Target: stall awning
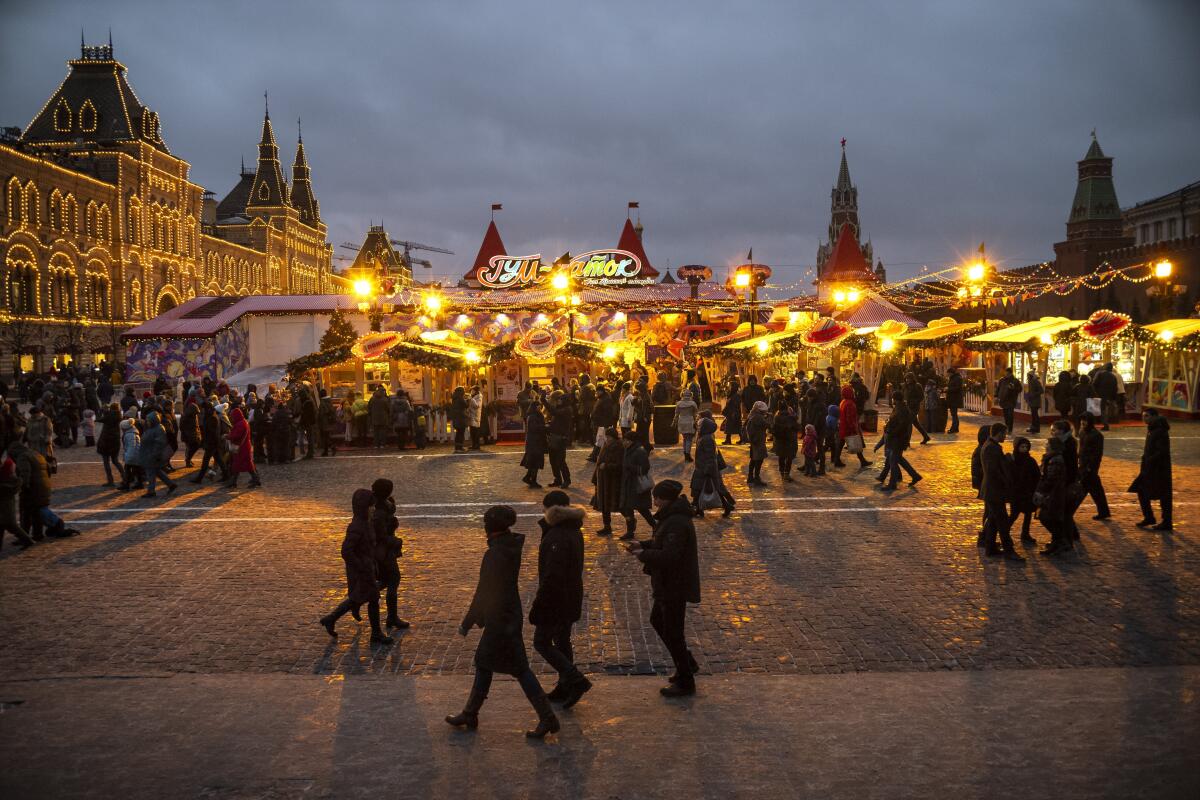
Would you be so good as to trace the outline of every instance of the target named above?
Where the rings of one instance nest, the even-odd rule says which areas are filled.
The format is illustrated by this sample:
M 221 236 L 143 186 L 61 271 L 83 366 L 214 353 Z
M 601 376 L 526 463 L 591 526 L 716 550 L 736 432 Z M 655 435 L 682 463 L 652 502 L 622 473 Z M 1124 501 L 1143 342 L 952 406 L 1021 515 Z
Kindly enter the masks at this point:
M 897 337 L 897 341 L 916 342 L 926 342 L 961 333 L 973 329 L 979 328 L 979 322 L 966 322 L 933 326 L 920 330 L 910 331 Z M 1000 323 L 995 323 L 999 329 Z
M 1176 319 L 1168 320 L 1143 326 L 1147 330 L 1161 336 L 1165 331 L 1173 338 L 1180 338 L 1200 332 L 1200 319 L 1192 318 Z
M 725 343 L 721 348 L 727 350 L 743 350 L 757 347 L 762 343 L 769 345 L 781 340 L 789 338 L 803 332 L 804 328 L 799 328 L 767 333 L 753 337 Z
M 735 330 L 727 334 L 710 339 L 694 343 L 690 347 L 701 350 L 709 350 L 746 339 L 751 336 L 751 326 L 749 322 L 738 324 L 738 326 Z
M 975 345 L 975 349 L 987 349 L 987 345 L 1013 345 L 1025 343 L 1031 340 L 1049 337 L 1064 330 L 1078 327 L 1084 324 L 1085 320 L 1071 320 L 1064 317 L 1044 317 L 1038 320 L 1023 323 L 998 330 L 986 332 L 966 339 L 963 343 L 968 347 Z

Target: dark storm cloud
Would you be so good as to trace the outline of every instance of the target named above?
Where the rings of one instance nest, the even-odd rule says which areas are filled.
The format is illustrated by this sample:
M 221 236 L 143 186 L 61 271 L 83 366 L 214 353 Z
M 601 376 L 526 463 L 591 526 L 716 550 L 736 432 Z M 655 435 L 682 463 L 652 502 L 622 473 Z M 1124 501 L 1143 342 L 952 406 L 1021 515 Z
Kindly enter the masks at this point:
M 499 222 L 509 252 L 558 252 L 614 244 L 629 200 L 641 201 L 648 253 L 655 264 L 733 263 L 753 245 L 756 259 L 779 265 L 811 265 L 825 228 L 842 135 L 846 138 L 865 231 L 894 278 L 951 262 L 986 239 L 991 254 L 1015 264 L 1047 258 L 1062 233 L 1080 159 L 1093 126 L 1115 164 L 1118 194 L 1127 205 L 1200 178 L 1196 40 L 1200 16 L 1192 3 L 1042 2 L 978 3 L 638 3 L 444 2 L 440 3 L 8 2 L 4 8 L 0 122 L 25 126 L 59 82 L 83 26 L 90 42 L 102 41 L 111 25 L 116 48 L 141 99 L 160 113 L 168 146 L 193 164 L 193 178 L 222 196 L 235 183 L 239 154 L 254 161 L 265 88 L 286 163 L 294 154 L 295 118 L 301 115 L 318 197 L 334 243 L 360 240 L 369 221 L 384 218 L 391 235 L 450 247 L 458 255 L 434 258 L 440 274 L 458 276 L 474 256 L 493 201 L 505 203 Z M 801 280 L 804 266 L 784 266 L 776 272 L 783 282 Z

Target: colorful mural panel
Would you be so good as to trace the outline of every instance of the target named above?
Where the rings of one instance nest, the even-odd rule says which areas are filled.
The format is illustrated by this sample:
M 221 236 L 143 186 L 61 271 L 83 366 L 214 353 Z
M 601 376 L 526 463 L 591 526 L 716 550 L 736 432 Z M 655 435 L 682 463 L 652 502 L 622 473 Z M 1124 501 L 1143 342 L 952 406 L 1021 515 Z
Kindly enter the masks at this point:
M 239 321 L 210 338 L 137 339 L 127 343 L 125 382 L 152 383 L 161 373 L 172 381 L 201 379 L 206 375 L 217 380 L 244 370 L 249 367 L 248 328 L 244 321 Z

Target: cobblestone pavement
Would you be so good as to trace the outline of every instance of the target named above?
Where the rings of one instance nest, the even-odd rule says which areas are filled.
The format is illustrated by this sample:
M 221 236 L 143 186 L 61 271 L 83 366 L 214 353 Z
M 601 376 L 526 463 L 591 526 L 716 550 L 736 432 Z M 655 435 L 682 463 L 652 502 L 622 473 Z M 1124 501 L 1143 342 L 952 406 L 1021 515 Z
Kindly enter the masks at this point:
M 470 679 L 461 677 L 246 675 L 175 675 L 158 678 L 0 681 L 0 739 L 5 743 L 0 796 L 7 798 L 206 798 L 213 800 L 387 797 L 440 800 L 536 798 L 618 800 L 685 798 L 700 800 L 956 798 L 1193 800 L 1200 795 L 1200 714 L 1195 713 L 1200 667 L 1167 668 L 864 674 L 814 676 L 728 675 L 705 678 L 696 697 L 670 702 L 657 697 L 658 678 L 603 677 L 580 705 L 561 714 L 562 732 L 540 743 L 527 742 L 520 732 L 531 725 L 533 714 L 512 679 L 496 681 L 476 732 L 451 730 L 440 717 L 461 707 Z
M 160 673 L 469 674 L 478 631 L 463 641 L 454 632 L 469 600 L 485 543 L 479 519 L 486 505 L 508 501 L 522 514 L 519 529 L 529 534 L 521 582 L 524 602 L 532 600 L 541 494 L 520 484 L 519 448 L 504 447 L 476 455 L 357 452 L 263 469 L 264 489 L 233 491 L 187 483 L 172 497 L 148 500 L 103 489 L 94 452 L 63 450 L 54 504 L 84 535 L 18 552 L 9 543 L 0 555 L 0 668 L 6 678 L 143 675 Z M 710 518 L 698 523 L 704 602 L 689 611 L 689 636 L 704 673 L 821 673 L 1200 664 L 1200 562 L 1194 528 L 1200 472 L 1200 425 L 1174 424 L 1176 533 L 1138 530 L 1136 503 L 1124 491 L 1135 473 L 1142 443 L 1141 426 L 1122 426 L 1109 434 L 1103 476 L 1114 504 L 1114 520 L 1092 523 L 1090 501 L 1079 512 L 1084 543 L 1077 555 L 1060 560 L 1031 556 L 1023 566 L 982 558 L 974 544 L 981 509 L 968 484 L 973 427 L 910 454 L 926 481 L 888 496 L 874 490 L 873 471 L 841 470 L 828 477 L 782 485 L 768 462 L 768 489 L 748 493 L 740 476 L 728 479 L 740 504 L 732 519 Z M 343 596 L 344 584 L 338 550 L 352 490 L 387 476 L 396 482 L 405 543 L 402 614 L 414 624 L 391 648 L 371 649 L 364 629 L 345 618 L 333 643 L 315 622 Z M 669 660 L 649 625 L 648 579 L 617 542 L 588 535 L 585 618 L 576 629 L 577 660 L 590 673 L 640 674 L 666 671 Z M 679 447 L 658 449 L 652 456 L 653 476 L 686 479 Z M 591 496 L 584 450 L 569 453 L 576 482 L 570 492 L 579 503 Z M 724 453 L 735 468 L 744 465 L 744 449 L 727 446 Z M 536 670 L 548 668 L 531 652 Z M 599 526 L 590 514 L 587 532 Z

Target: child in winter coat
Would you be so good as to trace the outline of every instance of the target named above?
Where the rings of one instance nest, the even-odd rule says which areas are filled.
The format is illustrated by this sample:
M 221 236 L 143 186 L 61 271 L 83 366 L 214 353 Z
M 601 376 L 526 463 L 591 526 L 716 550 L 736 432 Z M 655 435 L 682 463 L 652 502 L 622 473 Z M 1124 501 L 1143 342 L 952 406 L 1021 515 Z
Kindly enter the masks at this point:
M 1010 527 L 1019 515 L 1023 515 L 1021 541 L 1032 543 L 1036 541 L 1030 533 L 1030 528 L 1032 513 L 1035 509 L 1033 498 L 1041 476 L 1038 462 L 1031 454 L 1031 443 L 1026 437 L 1016 437 L 1014 441 L 1011 476 L 1011 505 L 1012 509 L 1009 523 Z
M 94 411 L 90 409 L 86 409 L 82 415 L 82 432 L 85 438 L 85 443 L 87 447 L 91 447 L 95 446 L 95 427 L 96 415 Z
M 414 409 L 415 416 L 414 431 L 414 442 L 417 449 L 422 450 L 426 448 L 427 434 L 427 430 L 429 415 L 429 406 L 422 404 L 418 404 Z
M 807 476 L 813 477 L 817 476 L 817 461 L 819 453 L 816 430 L 815 426 L 811 424 L 807 424 L 805 428 L 802 446 L 802 451 L 804 458 L 803 472 Z
M 840 448 L 838 444 L 840 411 L 838 405 L 828 405 L 825 421 L 825 431 L 821 446 L 821 455 L 824 459 L 826 449 L 829 453 L 832 466 L 840 468 L 845 466 L 840 457 Z

